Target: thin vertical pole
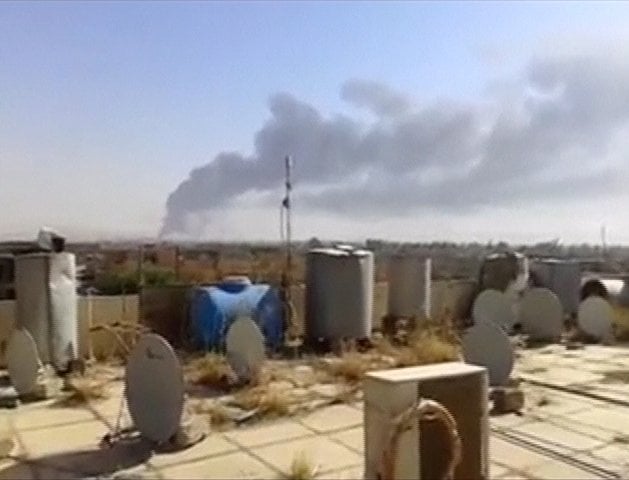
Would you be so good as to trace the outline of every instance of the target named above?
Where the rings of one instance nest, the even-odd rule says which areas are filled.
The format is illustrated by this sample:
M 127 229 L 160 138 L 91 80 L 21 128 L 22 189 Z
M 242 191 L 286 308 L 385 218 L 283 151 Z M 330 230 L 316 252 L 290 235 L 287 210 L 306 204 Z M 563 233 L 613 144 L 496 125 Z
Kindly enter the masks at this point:
M 287 256 L 286 260 L 287 280 L 287 295 L 290 300 L 290 286 L 292 283 L 292 249 L 291 236 L 292 232 L 291 227 L 291 207 L 290 194 L 292 189 L 291 180 L 291 160 L 290 156 L 285 156 L 285 172 L 286 180 L 285 184 L 286 190 L 286 197 L 285 201 L 286 211 L 286 252 Z

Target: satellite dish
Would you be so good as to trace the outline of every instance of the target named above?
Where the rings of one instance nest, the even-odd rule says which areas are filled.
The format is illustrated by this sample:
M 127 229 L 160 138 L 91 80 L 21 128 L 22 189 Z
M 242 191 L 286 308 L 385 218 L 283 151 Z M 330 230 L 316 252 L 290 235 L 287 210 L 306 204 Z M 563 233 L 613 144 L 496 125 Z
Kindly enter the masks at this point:
M 7 345 L 7 367 L 11 381 L 17 393 L 21 396 L 33 393 L 36 389 L 38 376 L 42 366 L 38 353 L 36 344 L 30 333 L 25 329 L 13 329 Z
M 162 337 L 156 334 L 144 334 L 139 340 L 131 352 L 126 368 L 125 383 L 126 398 L 130 414 L 134 424 L 143 437 L 159 443 L 166 442 L 174 436 L 179 427 L 184 405 L 184 382 L 181 364 L 169 343 Z
M 498 326 L 492 323 L 480 322 L 468 329 L 464 334 L 462 338 L 462 342 L 463 356 L 466 363 L 485 367 L 488 370 L 489 382 L 491 386 L 502 386 L 506 385 L 512 370 L 514 362 L 514 356 L 513 347 L 506 333 Z
M 502 292 L 492 289 L 487 289 L 480 293 L 476 298 L 473 305 L 472 315 L 475 323 L 488 322 L 492 323 L 508 331 L 512 329 L 515 319 L 512 303 L 510 302 L 509 297 Z
M 524 293 L 520 307 L 520 320 L 524 332 L 530 335 L 533 340 L 549 340 L 554 341 L 560 338 L 563 330 L 563 308 L 560 300 L 553 292 L 546 288 L 532 288 Z
M 260 368 L 265 359 L 265 353 L 264 338 L 258 327 L 250 317 L 246 316 L 239 316 L 231 325 L 227 333 L 226 340 L 226 346 L 227 360 L 233 370 L 240 379 L 244 380 L 248 380 L 252 378 Z
M 609 302 L 602 298 L 595 296 L 591 296 L 586 299 L 579 305 L 578 314 L 578 322 L 579 326 L 586 334 L 599 340 L 604 339 L 611 335 L 612 331 L 612 324 L 613 312 Z

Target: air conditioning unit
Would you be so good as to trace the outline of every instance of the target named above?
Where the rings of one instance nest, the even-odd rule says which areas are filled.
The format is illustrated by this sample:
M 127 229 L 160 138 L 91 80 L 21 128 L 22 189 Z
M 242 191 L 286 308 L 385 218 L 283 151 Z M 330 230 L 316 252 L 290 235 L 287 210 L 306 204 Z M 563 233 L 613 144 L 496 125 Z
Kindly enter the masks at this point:
M 452 474 L 448 477 L 455 480 L 485 480 L 489 479 L 488 430 L 488 376 L 485 368 L 457 362 L 371 372 L 367 374 L 364 382 L 365 418 L 365 480 L 441 480 L 447 477 L 448 466 L 456 465 Z

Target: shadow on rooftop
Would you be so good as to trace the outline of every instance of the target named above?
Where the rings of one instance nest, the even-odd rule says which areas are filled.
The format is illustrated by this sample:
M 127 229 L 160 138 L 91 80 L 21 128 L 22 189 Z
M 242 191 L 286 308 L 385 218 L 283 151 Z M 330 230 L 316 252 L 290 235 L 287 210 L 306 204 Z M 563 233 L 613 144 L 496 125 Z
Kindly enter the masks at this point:
M 33 473 L 32 477 L 39 480 L 56 479 L 62 478 L 70 480 L 94 477 L 112 476 L 119 479 L 133 478 L 132 475 L 113 475 L 120 471 L 128 469 L 142 464 L 149 460 L 152 454 L 152 449 L 148 442 L 139 438 L 117 442 L 111 448 L 97 448 L 33 458 L 27 460 L 17 459 L 15 463 L 5 468 L 0 467 L 0 479 L 12 479 L 24 477 L 25 466 L 29 467 Z M 50 438 L 50 442 L 63 442 L 63 439 Z

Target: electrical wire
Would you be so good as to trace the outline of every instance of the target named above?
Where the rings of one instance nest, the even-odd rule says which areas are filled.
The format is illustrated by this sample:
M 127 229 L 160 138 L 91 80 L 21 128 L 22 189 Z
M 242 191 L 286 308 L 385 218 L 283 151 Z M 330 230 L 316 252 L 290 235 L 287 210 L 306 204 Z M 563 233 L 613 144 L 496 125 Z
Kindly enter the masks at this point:
M 395 468 L 399 445 L 399 437 L 405 432 L 412 428 L 413 422 L 425 420 L 437 420 L 443 423 L 446 427 L 450 436 L 451 456 L 448 466 L 441 480 L 453 480 L 455 470 L 462 458 L 462 446 L 456 422 L 453 416 L 442 404 L 430 399 L 420 399 L 417 403 L 397 416 L 393 421 L 393 428 L 387 444 L 383 452 L 380 466 L 381 480 L 392 480 L 396 479 Z

